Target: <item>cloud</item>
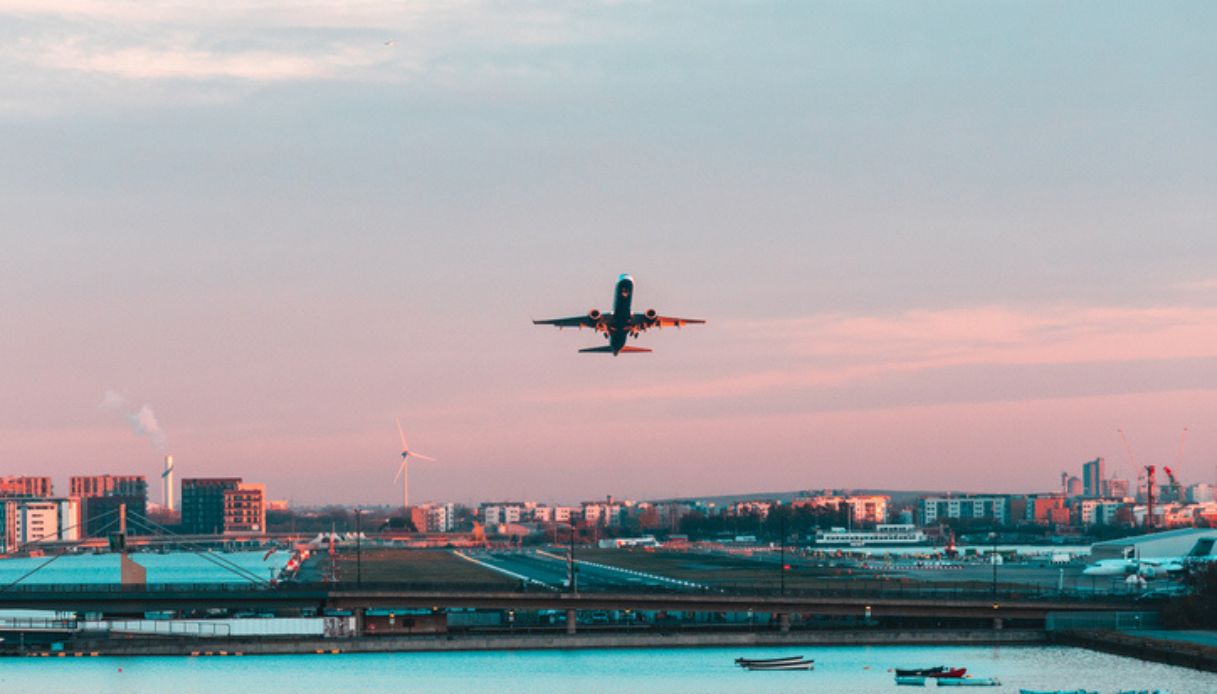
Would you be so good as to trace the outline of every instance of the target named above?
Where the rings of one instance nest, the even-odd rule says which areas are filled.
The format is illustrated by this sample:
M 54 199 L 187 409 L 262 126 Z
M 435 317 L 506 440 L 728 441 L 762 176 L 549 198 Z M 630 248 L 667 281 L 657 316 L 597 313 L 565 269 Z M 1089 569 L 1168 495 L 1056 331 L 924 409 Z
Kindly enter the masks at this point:
M 870 386 L 916 373 L 966 368 L 1027 367 L 1053 368 L 1094 364 L 1168 363 L 1217 357 L 1217 308 L 1181 306 L 1137 308 L 1066 306 L 1028 308 L 991 306 L 962 309 L 918 310 L 892 315 L 820 314 L 798 318 L 758 321 L 728 321 L 719 324 L 726 335 L 723 345 L 727 353 L 768 354 L 780 367 L 742 371 L 723 376 L 657 383 L 599 388 L 592 392 L 540 392 L 531 398 L 538 403 L 587 400 L 713 400 L 798 390 Z
M 313 56 L 267 50 L 249 50 L 225 54 L 213 50 L 165 45 L 144 45 L 127 48 L 91 47 L 79 40 L 38 47 L 34 52 L 40 55 L 39 61 L 44 67 L 102 74 L 125 79 L 205 79 L 228 78 L 255 81 L 275 81 L 300 80 L 333 76 L 348 68 L 370 65 L 376 61 L 370 52 L 349 48 L 332 49 Z M 28 42 L 24 48 L 34 48 Z
M 125 397 L 113 390 L 107 390 L 104 395 L 99 407 L 106 410 L 116 410 L 125 406 L 126 402 Z
M 100 75 L 122 80 L 232 80 L 258 82 L 339 79 L 397 82 L 425 75 L 424 68 L 443 69 L 450 80 L 456 54 L 488 55 L 507 47 L 563 45 L 600 29 L 576 10 L 559 5 L 553 10 L 495 2 L 220 2 L 202 10 L 187 3 L 160 0 L 145 3 L 73 1 L 47 4 L 18 0 L 0 0 L 0 20 L 10 19 L 12 26 L 0 35 L 0 75 L 12 80 L 24 78 L 17 66 L 51 73 Z M 473 74 L 485 69 L 474 62 L 463 66 Z

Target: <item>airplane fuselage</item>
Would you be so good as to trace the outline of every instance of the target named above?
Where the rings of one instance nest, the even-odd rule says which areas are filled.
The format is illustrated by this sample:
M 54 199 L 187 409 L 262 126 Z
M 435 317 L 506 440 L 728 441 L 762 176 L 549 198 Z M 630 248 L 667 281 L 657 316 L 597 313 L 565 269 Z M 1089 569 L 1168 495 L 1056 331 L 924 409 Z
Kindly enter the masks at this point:
M 613 319 L 606 324 L 606 329 L 609 339 L 609 344 L 615 356 L 624 347 L 631 332 L 630 322 L 632 299 L 634 291 L 634 280 L 627 275 L 619 279 L 615 289 L 613 308 Z

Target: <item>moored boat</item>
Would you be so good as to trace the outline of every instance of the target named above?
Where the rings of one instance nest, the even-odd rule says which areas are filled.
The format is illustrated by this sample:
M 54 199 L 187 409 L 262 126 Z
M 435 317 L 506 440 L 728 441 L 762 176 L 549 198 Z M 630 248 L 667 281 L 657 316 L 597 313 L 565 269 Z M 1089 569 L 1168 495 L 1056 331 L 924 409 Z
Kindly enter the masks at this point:
M 811 670 L 815 661 L 809 660 L 798 660 L 789 662 L 751 663 L 744 663 L 743 667 L 750 671 L 773 671 L 796 670 Z
M 759 665 L 778 664 L 803 661 L 804 659 L 802 655 L 795 656 L 761 659 L 738 658 L 734 659 L 736 664 L 742 666 L 753 664 Z
M 1100 694 L 1096 691 L 1083 689 L 1059 690 L 1033 690 L 1020 688 L 1020 694 Z
M 964 678 L 967 672 L 967 668 L 954 668 L 935 673 L 926 673 L 927 677 L 942 679 L 941 678 L 957 679 Z
M 967 678 L 939 677 L 937 681 L 938 686 L 965 686 L 972 687 L 995 686 L 1000 686 L 1000 681 L 995 678 Z
M 940 673 L 944 673 L 949 669 L 945 666 L 937 666 L 937 667 L 910 669 L 895 668 L 895 672 L 898 677 L 902 677 L 931 676 Z
M 926 686 L 926 676 L 896 676 L 896 684 L 903 686 Z

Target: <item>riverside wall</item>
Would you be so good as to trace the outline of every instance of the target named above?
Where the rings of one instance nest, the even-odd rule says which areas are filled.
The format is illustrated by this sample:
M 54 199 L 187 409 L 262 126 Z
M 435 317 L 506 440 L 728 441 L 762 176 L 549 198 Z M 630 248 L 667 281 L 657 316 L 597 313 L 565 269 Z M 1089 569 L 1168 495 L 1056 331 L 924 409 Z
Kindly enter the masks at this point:
M 1170 637 L 1169 633 L 1155 632 L 1151 635 L 1136 632 L 1113 631 L 1075 631 L 1053 632 L 1050 637 L 1052 642 L 1150 661 L 1217 672 L 1217 647 Z
M 613 634 L 501 634 L 282 639 L 262 637 L 206 639 L 108 639 L 104 641 L 65 643 L 61 652 L 38 650 L 25 653 L 37 657 L 142 656 L 221 656 L 410 652 L 643 648 L 754 647 L 837 645 L 1016 645 L 1048 643 L 1046 631 L 1030 629 L 894 630 L 718 633 Z

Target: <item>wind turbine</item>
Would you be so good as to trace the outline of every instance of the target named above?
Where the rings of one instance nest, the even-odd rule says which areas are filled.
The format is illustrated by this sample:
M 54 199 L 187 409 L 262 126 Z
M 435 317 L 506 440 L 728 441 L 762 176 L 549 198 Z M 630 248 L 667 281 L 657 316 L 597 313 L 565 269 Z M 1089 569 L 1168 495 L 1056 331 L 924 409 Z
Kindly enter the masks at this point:
M 402 460 L 394 479 L 395 482 L 400 476 L 403 486 L 403 507 L 408 509 L 409 505 L 408 462 L 409 458 L 416 458 L 428 461 L 435 461 L 435 459 L 425 455 L 415 452 L 409 450 L 406 438 L 399 419 L 396 420 L 401 442 L 401 456 Z

